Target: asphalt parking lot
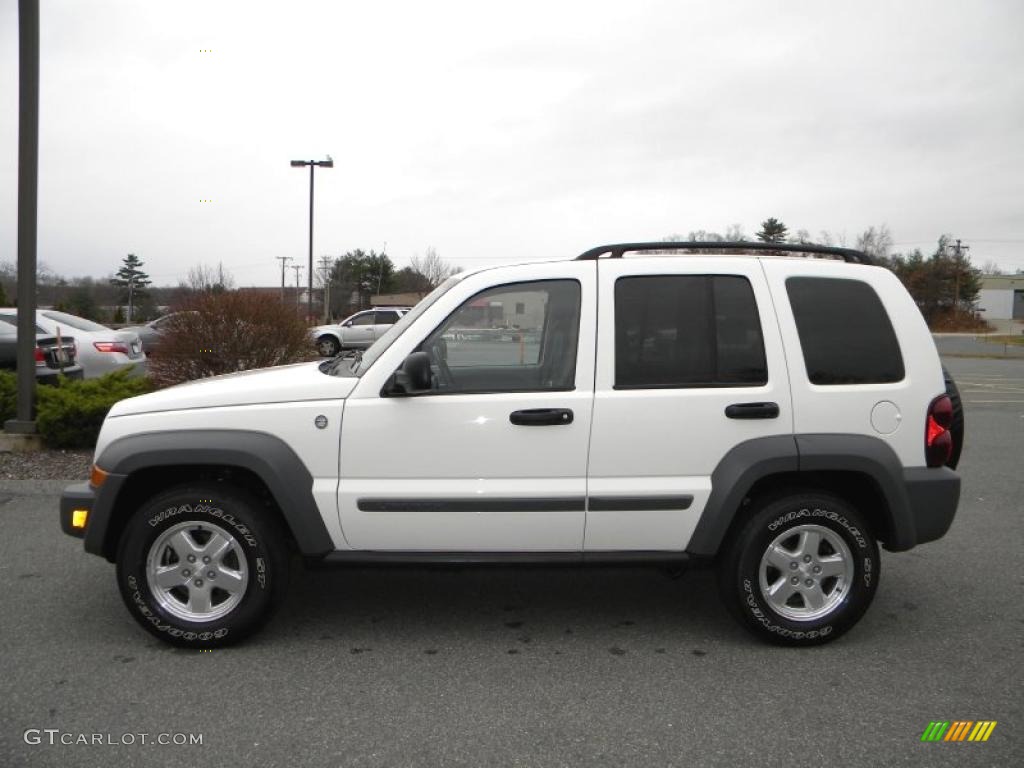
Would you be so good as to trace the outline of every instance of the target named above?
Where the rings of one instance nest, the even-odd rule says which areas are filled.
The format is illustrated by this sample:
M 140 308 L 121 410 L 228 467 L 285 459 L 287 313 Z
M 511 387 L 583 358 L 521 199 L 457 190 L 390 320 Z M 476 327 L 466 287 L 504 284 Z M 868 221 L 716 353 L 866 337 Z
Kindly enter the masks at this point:
M 0 766 L 188 765 L 235 766 L 623 766 L 859 765 L 998 766 L 1022 764 L 1022 678 L 1024 510 L 1024 361 L 948 359 L 964 393 L 968 423 L 960 513 L 946 538 L 907 553 L 883 555 L 881 586 L 870 612 L 848 636 L 821 649 L 791 650 L 760 645 L 733 622 L 719 604 L 711 573 L 695 571 L 676 579 L 647 569 L 417 569 L 296 572 L 288 603 L 266 630 L 244 646 L 206 653 L 173 650 L 144 633 L 129 617 L 115 589 L 112 566 L 81 551 L 80 543 L 60 534 L 55 510 L 60 484 L 11 481 L 0 486 L 0 576 L 6 588 L 0 594 Z M 998 720 L 987 743 L 921 743 L 921 733 L 932 720 Z M 44 728 L 120 741 L 132 733 L 135 744 L 48 745 Z M 142 745 L 142 734 L 202 734 L 202 745 Z M 26 729 L 39 729 L 41 744 L 25 744 Z

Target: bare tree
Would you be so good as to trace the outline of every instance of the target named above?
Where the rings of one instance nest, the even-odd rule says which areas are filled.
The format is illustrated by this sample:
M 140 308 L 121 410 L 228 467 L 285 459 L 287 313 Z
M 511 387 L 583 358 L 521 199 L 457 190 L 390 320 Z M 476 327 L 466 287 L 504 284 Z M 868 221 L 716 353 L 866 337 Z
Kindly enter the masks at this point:
M 217 268 L 204 264 L 197 264 L 189 269 L 185 279 L 179 282 L 179 289 L 192 293 L 219 292 L 229 291 L 235 289 L 235 282 L 233 276 L 223 266 L 222 262 L 218 262 Z
M 856 248 L 874 258 L 882 260 L 887 259 L 893 243 L 892 235 L 887 225 L 883 223 L 879 227 L 871 226 L 856 238 Z
M 416 255 L 410 261 L 410 269 L 423 279 L 424 290 L 431 290 L 462 270 L 445 261 L 439 256 L 434 248 L 428 247 L 423 257 Z
M 988 275 L 993 276 L 1006 274 L 997 262 L 991 259 L 987 259 L 981 266 L 981 273 L 984 275 Z
M 746 236 L 743 229 L 742 225 L 736 223 L 727 226 L 723 237 L 725 241 L 732 242 L 741 242 L 746 240 Z
M 149 377 L 161 387 L 203 377 L 291 363 L 316 357 L 306 325 L 296 314 L 293 306 L 246 291 L 225 291 L 201 290 L 187 294 L 184 299 L 172 308 L 177 312 L 169 321 L 160 341 L 159 354 L 149 359 Z
M 847 243 L 847 237 L 845 232 L 833 234 L 827 230 L 821 230 L 819 234 L 819 242 L 821 245 L 846 247 Z

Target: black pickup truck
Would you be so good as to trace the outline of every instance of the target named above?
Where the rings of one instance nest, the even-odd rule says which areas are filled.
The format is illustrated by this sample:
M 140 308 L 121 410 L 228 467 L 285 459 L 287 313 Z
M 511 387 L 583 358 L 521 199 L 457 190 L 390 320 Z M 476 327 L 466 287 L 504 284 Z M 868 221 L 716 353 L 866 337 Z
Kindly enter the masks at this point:
M 77 352 L 73 337 L 61 335 L 59 342 L 57 337 L 46 333 L 36 325 L 36 345 L 34 350 L 36 377 L 38 383 L 54 383 L 61 373 L 70 379 L 82 379 L 83 370 L 76 360 Z M 17 331 L 15 318 L 0 317 L 0 369 L 16 370 Z

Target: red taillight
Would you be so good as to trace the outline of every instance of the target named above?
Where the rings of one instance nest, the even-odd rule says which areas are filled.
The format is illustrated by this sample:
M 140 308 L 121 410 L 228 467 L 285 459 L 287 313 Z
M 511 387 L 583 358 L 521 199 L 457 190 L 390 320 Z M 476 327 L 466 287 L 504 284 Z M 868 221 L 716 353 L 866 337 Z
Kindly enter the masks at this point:
M 945 465 L 952 453 L 953 445 L 952 435 L 949 430 L 953 419 L 953 405 L 951 400 L 946 394 L 934 399 L 929 407 L 926 424 L 925 443 L 926 462 L 928 467 L 939 467 Z
M 119 352 L 125 354 L 129 354 L 128 346 L 124 343 L 120 342 L 94 342 L 94 347 L 101 352 Z
M 34 348 L 34 358 L 36 366 L 46 366 L 45 352 L 39 347 Z

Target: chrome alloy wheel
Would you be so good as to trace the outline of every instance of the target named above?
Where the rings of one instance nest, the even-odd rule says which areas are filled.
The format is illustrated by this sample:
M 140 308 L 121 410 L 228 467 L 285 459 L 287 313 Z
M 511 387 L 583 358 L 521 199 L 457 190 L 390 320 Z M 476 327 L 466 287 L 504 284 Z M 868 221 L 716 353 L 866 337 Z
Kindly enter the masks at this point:
M 207 622 L 220 618 L 235 608 L 244 596 L 248 585 L 248 570 L 241 544 L 227 531 L 214 523 L 192 521 L 177 524 L 162 532 L 150 548 L 146 565 L 146 572 L 149 588 L 161 607 L 176 617 L 191 622 Z
M 759 569 L 760 590 L 764 599 L 777 614 L 792 621 L 810 621 L 819 619 L 834 611 L 847 594 L 854 577 L 854 563 L 850 549 L 841 536 L 831 529 L 807 523 L 789 528 L 770 543 L 762 557 Z

